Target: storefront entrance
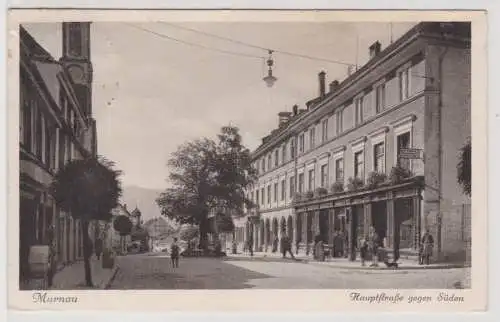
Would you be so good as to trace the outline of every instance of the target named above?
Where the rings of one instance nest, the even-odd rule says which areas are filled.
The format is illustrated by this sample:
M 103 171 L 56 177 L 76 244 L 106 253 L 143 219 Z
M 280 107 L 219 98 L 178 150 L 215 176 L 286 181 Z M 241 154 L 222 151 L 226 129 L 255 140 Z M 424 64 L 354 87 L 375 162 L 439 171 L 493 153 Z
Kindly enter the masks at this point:
M 371 219 L 372 225 L 375 229 L 375 230 L 381 241 L 384 241 L 387 236 L 387 205 L 386 201 L 372 203 L 371 208 L 372 206 L 371 213 Z

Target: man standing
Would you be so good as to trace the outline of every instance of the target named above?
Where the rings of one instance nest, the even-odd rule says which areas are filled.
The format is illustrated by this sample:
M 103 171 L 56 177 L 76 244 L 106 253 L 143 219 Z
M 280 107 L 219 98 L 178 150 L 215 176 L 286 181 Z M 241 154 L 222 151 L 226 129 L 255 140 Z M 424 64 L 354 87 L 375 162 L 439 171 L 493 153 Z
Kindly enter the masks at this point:
M 179 266 L 179 247 L 177 241 L 178 241 L 177 237 L 174 237 L 173 242 L 171 246 L 171 252 L 170 256 L 171 256 L 172 267 L 174 268 L 178 268 Z
M 286 254 L 289 253 L 290 253 L 292 259 L 296 259 L 295 258 L 292 251 L 292 243 L 290 238 L 285 234 L 284 233 L 282 240 L 282 250 L 283 258 L 286 258 Z
M 433 237 L 430 233 L 428 228 L 426 230 L 422 238 L 421 247 L 422 256 L 421 263 L 425 263 L 425 265 L 429 265 L 430 263 L 430 259 L 432 255 L 433 251 L 433 246 L 434 242 Z

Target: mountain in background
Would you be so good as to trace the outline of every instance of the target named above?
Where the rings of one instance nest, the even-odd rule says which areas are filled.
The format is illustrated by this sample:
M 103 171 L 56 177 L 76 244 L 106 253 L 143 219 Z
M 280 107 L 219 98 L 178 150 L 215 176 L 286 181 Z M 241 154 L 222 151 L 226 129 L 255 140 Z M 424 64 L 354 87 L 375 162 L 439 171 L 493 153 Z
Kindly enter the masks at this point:
M 163 190 L 159 190 L 139 187 L 137 186 L 127 186 L 123 187 L 123 191 L 121 199 L 121 203 L 126 205 L 128 210 L 131 211 L 138 207 L 142 214 L 142 218 L 145 222 L 152 218 L 161 217 L 160 209 L 156 203 L 156 199 Z

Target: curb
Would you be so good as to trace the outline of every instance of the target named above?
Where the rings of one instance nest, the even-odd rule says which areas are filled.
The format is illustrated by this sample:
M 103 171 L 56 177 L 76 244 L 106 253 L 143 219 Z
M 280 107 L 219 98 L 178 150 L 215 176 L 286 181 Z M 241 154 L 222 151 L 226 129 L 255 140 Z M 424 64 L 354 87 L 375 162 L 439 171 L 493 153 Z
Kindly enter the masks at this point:
M 446 264 L 430 266 L 419 265 L 411 266 L 401 266 L 396 269 L 394 268 L 382 266 L 377 267 L 361 266 L 351 266 L 343 265 L 327 264 L 330 262 L 318 262 L 306 259 L 298 259 L 294 260 L 290 259 L 273 258 L 261 257 L 227 257 L 224 261 L 250 261 L 273 262 L 292 262 L 304 264 L 310 264 L 316 266 L 328 267 L 335 269 L 357 270 L 364 271 L 391 271 L 395 272 L 399 271 L 418 270 L 442 269 L 464 268 L 468 266 L 461 264 Z

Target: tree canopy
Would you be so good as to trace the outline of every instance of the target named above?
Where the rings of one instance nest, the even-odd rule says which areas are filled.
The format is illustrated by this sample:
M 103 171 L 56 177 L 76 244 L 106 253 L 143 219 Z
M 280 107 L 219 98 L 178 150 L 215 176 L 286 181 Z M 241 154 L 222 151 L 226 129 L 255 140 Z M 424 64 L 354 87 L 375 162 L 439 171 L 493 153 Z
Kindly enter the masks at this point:
M 112 218 L 111 212 L 117 205 L 122 192 L 121 185 L 119 178 L 121 172 L 113 169 L 114 163 L 101 157 L 87 157 L 89 158 L 71 160 L 64 165 L 55 175 L 52 183 L 50 187 L 50 191 L 57 205 L 63 210 L 70 213 L 73 218 L 81 220 L 81 226 L 83 241 L 84 269 L 86 285 L 92 287 L 92 280 L 90 264 L 91 248 L 89 234 L 89 222 L 92 220 L 101 220 L 108 221 Z
M 221 213 L 217 213 L 216 218 L 217 231 L 222 233 L 226 233 L 233 232 L 234 228 L 235 228 L 234 224 L 233 219 L 230 214 L 219 212 Z
M 114 163 L 101 157 L 97 158 L 92 157 L 78 160 L 71 160 L 62 168 L 56 173 L 50 189 L 57 205 L 63 210 L 71 213 L 74 218 L 86 220 L 104 220 L 109 221 L 111 218 L 111 210 L 117 206 L 119 198 L 122 192 L 121 184 L 119 180 L 121 172 L 113 169 Z
M 458 182 L 462 187 L 464 193 L 470 196 L 471 194 L 471 144 L 470 139 L 460 151 L 459 161 L 457 165 L 457 178 Z
M 126 236 L 130 234 L 132 230 L 133 226 L 133 224 L 129 217 L 124 215 L 119 215 L 114 219 L 113 223 L 113 227 L 120 235 L 121 236 Z
M 165 190 L 159 197 L 157 201 L 163 215 L 182 223 L 197 224 L 200 230 L 200 242 L 203 241 L 209 228 L 208 221 L 208 215 L 210 210 L 215 207 L 223 207 L 230 210 L 234 213 L 243 213 L 243 207 L 252 207 L 252 202 L 245 196 L 245 189 L 255 180 L 255 171 L 251 165 L 250 151 L 242 145 L 242 140 L 237 127 L 226 126 L 221 129 L 216 141 L 205 138 L 192 141 L 180 146 L 172 155 L 168 162 L 170 170 L 169 180 L 171 187 Z

